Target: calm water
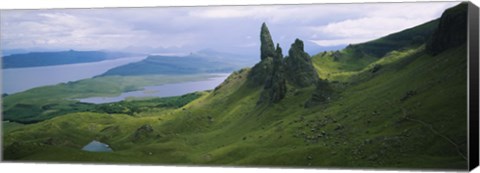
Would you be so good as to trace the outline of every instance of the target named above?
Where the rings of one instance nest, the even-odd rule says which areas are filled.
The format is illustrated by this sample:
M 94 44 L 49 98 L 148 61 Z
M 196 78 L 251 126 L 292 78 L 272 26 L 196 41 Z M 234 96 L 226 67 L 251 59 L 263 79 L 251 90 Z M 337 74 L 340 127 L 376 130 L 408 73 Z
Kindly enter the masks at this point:
M 4 69 L 2 70 L 3 76 L 2 82 L 3 92 L 1 92 L 10 94 L 23 91 L 40 86 L 53 85 L 64 82 L 75 81 L 82 79 L 90 78 L 103 73 L 110 69 L 118 66 L 145 59 L 147 57 L 130 57 L 118 59 L 97 62 L 85 63 L 62 65 L 52 66 L 34 67 L 22 68 Z
M 229 74 L 217 74 L 215 76 L 202 81 L 198 81 L 186 82 L 167 84 L 156 86 L 148 86 L 143 88 L 145 89 L 138 91 L 126 92 L 116 97 L 93 97 L 89 98 L 77 99 L 82 102 L 98 104 L 105 103 L 117 102 L 123 100 L 127 98 L 158 97 L 163 97 L 178 96 L 192 92 L 213 89 L 220 84 L 227 78 Z
M 97 152 L 110 152 L 114 151 L 108 146 L 110 145 L 105 144 L 95 140 L 93 140 L 88 144 L 83 147 L 82 150 L 86 151 Z

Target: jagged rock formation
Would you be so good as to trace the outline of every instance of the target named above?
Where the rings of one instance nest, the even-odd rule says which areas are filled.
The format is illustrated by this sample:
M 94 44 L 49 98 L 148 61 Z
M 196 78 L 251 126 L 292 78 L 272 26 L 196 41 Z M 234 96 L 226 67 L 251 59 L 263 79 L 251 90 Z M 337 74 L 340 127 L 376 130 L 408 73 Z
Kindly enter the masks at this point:
M 264 22 L 261 28 L 260 36 L 261 46 L 261 61 L 254 66 L 250 72 L 248 76 L 252 84 L 259 86 L 263 85 L 263 90 L 259 99 L 257 105 L 264 103 L 276 103 L 284 98 L 286 94 L 286 81 L 284 73 L 284 63 L 282 50 L 278 44 L 275 50 L 275 48 L 268 28 Z
M 257 103 L 257 105 L 265 103 L 276 103 L 283 99 L 286 95 L 287 89 L 287 82 L 296 87 L 305 87 L 315 85 L 319 79 L 319 78 L 314 68 L 309 55 L 304 50 L 304 46 L 303 41 L 296 39 L 289 51 L 289 56 L 285 58 L 283 57 L 282 50 L 278 43 L 275 49 L 269 30 L 265 23 L 263 23 L 261 29 L 260 35 L 261 47 L 261 61 L 253 67 L 248 76 L 250 83 L 256 86 L 263 86 L 263 90 Z
M 286 81 L 284 76 L 283 65 L 283 57 L 282 50 L 279 45 L 278 43 L 277 45 L 273 59 L 272 64 L 273 65 L 271 74 L 267 77 L 261 96 L 257 104 L 263 103 L 263 102 L 267 101 L 271 103 L 275 103 L 283 99 L 285 96 L 287 90 L 286 85 Z
M 462 3 L 452 8 L 448 9 L 442 14 L 438 27 L 435 31 L 430 41 L 426 44 L 427 51 L 434 55 L 435 55 L 449 48 L 461 45 L 467 43 L 467 19 L 468 3 Z
M 314 68 L 311 60 L 309 55 L 304 51 L 304 44 L 300 39 L 296 39 L 292 45 L 289 51 L 289 56 L 285 58 L 286 74 L 288 81 L 292 84 L 298 87 L 305 87 L 313 85 L 317 82 L 319 78 Z

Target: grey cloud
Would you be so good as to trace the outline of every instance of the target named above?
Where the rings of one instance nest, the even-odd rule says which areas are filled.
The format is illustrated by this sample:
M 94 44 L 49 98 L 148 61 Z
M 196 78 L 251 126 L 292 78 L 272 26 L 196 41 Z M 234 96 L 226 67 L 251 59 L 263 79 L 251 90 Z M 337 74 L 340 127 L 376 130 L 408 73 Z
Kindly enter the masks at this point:
M 337 4 L 315 5 L 260 6 L 191 7 L 132 8 L 77 9 L 43 10 L 16 10 L 2 11 L 0 27 L 2 28 L 1 37 L 2 49 L 30 49 L 34 48 L 92 50 L 104 49 L 119 50 L 159 50 L 194 51 L 206 48 L 214 48 L 220 51 L 239 51 L 253 53 L 259 51 L 256 46 L 258 42 L 259 28 L 262 22 L 267 22 L 275 42 L 279 42 L 286 52 L 295 38 L 300 38 L 306 40 L 355 40 L 360 38 L 347 38 L 337 35 L 334 31 L 313 29 L 329 26 L 347 26 L 344 21 L 356 20 L 373 16 L 383 16 L 395 18 L 406 18 L 405 22 L 410 22 L 411 14 L 404 14 L 405 9 L 400 8 L 399 4 Z M 413 15 L 424 20 L 430 20 L 436 17 L 442 10 L 456 4 L 452 3 L 435 2 L 437 8 L 430 10 L 424 10 Z M 411 5 L 422 9 L 427 3 L 420 3 Z M 388 28 L 392 31 L 397 31 L 396 28 Z

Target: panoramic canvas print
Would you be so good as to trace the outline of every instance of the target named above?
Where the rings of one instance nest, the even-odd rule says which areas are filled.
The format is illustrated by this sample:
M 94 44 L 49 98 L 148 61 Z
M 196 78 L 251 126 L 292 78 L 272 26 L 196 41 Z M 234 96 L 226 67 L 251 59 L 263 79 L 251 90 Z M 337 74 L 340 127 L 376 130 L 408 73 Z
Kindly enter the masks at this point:
M 335 4 L 130 8 L 7 10 L 1 10 L 2 110 L 2 160 L 9 162 L 75 163 L 265 167 L 418 169 L 463 170 L 468 168 L 467 131 L 467 3 L 453 2 Z

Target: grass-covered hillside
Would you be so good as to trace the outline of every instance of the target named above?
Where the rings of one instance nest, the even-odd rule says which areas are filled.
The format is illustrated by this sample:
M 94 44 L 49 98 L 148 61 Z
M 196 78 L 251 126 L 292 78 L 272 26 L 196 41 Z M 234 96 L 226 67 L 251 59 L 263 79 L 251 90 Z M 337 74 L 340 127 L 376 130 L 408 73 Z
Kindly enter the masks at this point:
M 326 79 L 330 79 L 341 80 L 342 76 L 349 76 L 351 72 L 355 72 L 361 70 L 368 65 L 375 64 L 374 62 L 384 57 L 398 57 L 399 53 L 411 51 L 424 44 L 431 39 L 432 34 L 439 24 L 439 19 L 437 19 L 400 32 L 391 34 L 375 40 L 358 44 L 351 44 L 344 49 L 338 51 L 322 52 L 313 56 L 314 64 L 320 77 Z
M 292 44 L 288 55 L 284 57 L 279 46 L 274 46 L 266 26 L 262 27 L 261 38 L 262 44 L 261 61 L 253 67 L 234 72 L 220 85 L 213 90 L 170 100 L 148 100 L 123 102 L 113 107 L 141 108 L 131 115 L 127 112 L 75 111 L 50 119 L 29 125 L 3 121 L 4 135 L 4 159 L 10 161 L 34 161 L 158 164 L 243 166 L 373 168 L 442 169 L 466 170 L 467 166 L 467 65 L 466 44 L 449 46 L 437 54 L 432 54 L 425 49 L 430 43 L 428 39 L 438 27 L 434 21 L 396 34 L 423 33 L 425 39 L 415 44 L 408 44 L 393 48 L 381 55 L 376 53 L 375 47 L 390 47 L 377 40 L 360 45 L 376 45 L 357 48 L 366 55 L 359 57 L 349 48 L 336 52 L 320 53 L 310 58 L 303 50 L 303 43 L 299 40 Z M 100 141 L 109 145 L 114 152 L 88 152 L 80 149 L 93 140 Z M 387 37 L 379 39 L 394 42 L 405 37 Z M 299 71 L 300 77 L 287 73 L 292 71 Z M 296 67 L 308 67 L 314 74 Z M 426 26 L 435 27 L 424 32 Z M 179 103 L 172 106 L 161 103 Z

